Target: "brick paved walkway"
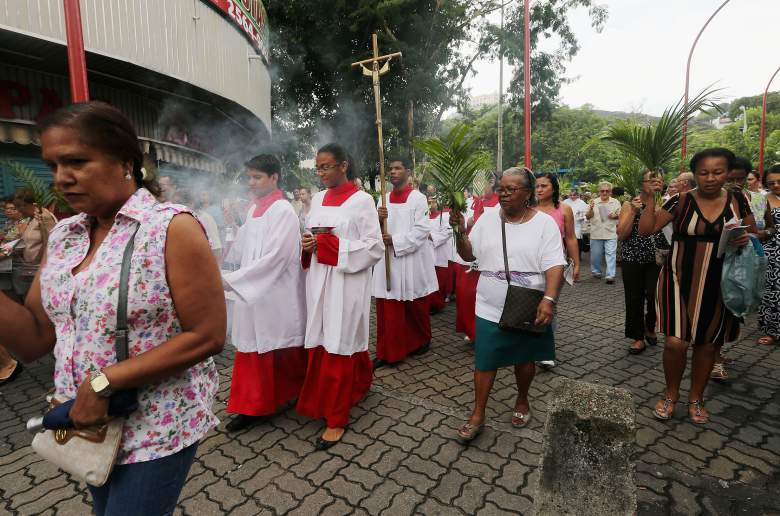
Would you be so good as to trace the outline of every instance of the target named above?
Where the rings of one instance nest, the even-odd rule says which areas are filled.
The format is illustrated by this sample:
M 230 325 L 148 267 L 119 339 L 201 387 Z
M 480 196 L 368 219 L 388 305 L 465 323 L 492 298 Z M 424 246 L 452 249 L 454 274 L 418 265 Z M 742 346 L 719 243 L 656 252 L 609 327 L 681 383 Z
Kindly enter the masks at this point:
M 707 393 L 713 422 L 702 427 L 687 422 L 682 405 L 673 421 L 662 424 L 649 414 L 663 387 L 660 346 L 636 357 L 627 355 L 622 332 L 622 288 L 588 280 L 563 294 L 556 336 L 560 364 L 552 371 L 539 371 L 531 392 L 535 420 L 522 430 L 513 429 L 508 423 L 515 394 L 511 370 L 500 371 L 489 407 L 490 426 L 471 446 L 463 447 L 452 438 L 471 406 L 472 351 L 454 331 L 453 305 L 433 319 L 433 351 L 395 368 L 380 369 L 369 396 L 353 411 L 354 420 L 342 443 L 328 452 L 312 452 L 312 444 L 322 427 L 288 410 L 276 416 L 271 423 L 231 436 L 221 426 L 202 443 L 179 505 L 184 514 L 318 514 L 482 514 L 527 513 L 531 507 L 550 381 L 557 375 L 624 387 L 633 393 L 638 409 L 637 462 L 640 514 L 780 514 L 780 471 L 780 348 L 756 345 L 755 320 L 749 320 L 742 340 L 731 347 L 733 380 L 723 385 L 712 384 Z M 22 422 L 41 411 L 43 393 L 51 386 L 51 359 L 30 366 L 20 379 L 0 391 L 0 514 L 88 514 L 89 500 L 84 488 L 34 456 Z M 222 419 L 228 392 L 232 350 L 217 358 L 223 379 L 217 408 Z

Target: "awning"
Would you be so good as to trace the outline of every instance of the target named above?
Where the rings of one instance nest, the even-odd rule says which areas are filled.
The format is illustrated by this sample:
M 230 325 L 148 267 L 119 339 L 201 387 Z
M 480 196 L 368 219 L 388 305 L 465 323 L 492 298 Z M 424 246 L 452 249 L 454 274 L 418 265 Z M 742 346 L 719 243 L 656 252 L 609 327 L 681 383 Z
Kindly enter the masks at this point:
M 219 159 L 199 151 L 175 144 L 141 137 L 140 139 L 146 153 L 153 149 L 158 160 L 182 167 L 206 171 L 220 174 L 226 171 L 224 165 Z
M 33 144 L 40 145 L 40 143 L 34 123 L 29 121 L 0 119 L 0 143 L 27 145 Z
M 224 164 L 217 158 L 190 148 L 166 142 L 141 137 L 140 139 L 144 153 L 149 153 L 153 148 L 158 160 L 181 167 L 221 174 L 225 172 Z M 20 120 L 0 119 L 0 143 L 41 146 L 34 122 Z

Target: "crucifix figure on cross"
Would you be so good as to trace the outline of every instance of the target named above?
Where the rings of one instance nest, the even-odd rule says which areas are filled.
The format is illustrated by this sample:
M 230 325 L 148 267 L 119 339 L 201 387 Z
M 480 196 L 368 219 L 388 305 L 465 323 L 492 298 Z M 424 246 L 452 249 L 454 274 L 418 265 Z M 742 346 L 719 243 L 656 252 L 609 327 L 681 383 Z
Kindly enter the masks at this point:
M 383 139 L 381 105 L 380 82 L 380 77 L 389 71 L 390 61 L 394 58 L 399 58 L 403 55 L 400 52 L 381 56 L 379 54 L 378 42 L 376 33 L 372 34 L 373 57 L 368 59 L 352 63 L 352 68 L 361 67 L 364 75 L 372 78 L 375 103 L 376 119 L 380 174 L 380 184 L 381 206 L 386 208 L 384 143 Z M 389 253 L 389 249 L 385 248 L 385 257 L 386 288 L 389 292 L 391 288 Z M 387 220 L 382 220 L 382 233 L 386 235 L 387 229 Z

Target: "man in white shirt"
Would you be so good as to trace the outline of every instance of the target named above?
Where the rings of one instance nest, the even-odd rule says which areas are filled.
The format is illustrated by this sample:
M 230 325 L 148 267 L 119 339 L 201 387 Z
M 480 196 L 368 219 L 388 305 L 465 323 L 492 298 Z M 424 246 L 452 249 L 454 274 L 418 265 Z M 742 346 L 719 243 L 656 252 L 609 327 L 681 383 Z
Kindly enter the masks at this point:
M 602 278 L 602 258 L 606 263 L 606 284 L 613 284 L 616 272 L 617 236 L 616 228 L 621 206 L 620 202 L 612 197 L 612 184 L 605 181 L 598 184 L 599 198 L 591 201 L 586 216 L 591 224 L 590 239 L 592 276 L 598 279 Z
M 566 204 L 571 208 L 573 213 L 575 226 L 575 235 L 577 239 L 580 258 L 583 248 L 583 224 L 587 219 L 586 215 L 588 211 L 588 204 L 586 203 L 580 198 L 579 192 L 576 188 L 571 190 L 568 198 L 563 201 Z
M 387 220 L 387 230 L 383 237 L 385 245 L 389 250 L 391 282 L 388 290 L 384 255 L 374 269 L 373 282 L 373 294 L 376 300 L 377 334 L 375 368 L 403 361 L 409 354 L 421 354 L 429 349 L 431 333 L 428 296 L 438 288 L 434 266 L 434 252 L 429 237 L 432 229 L 428 222 L 428 204 L 425 196 L 413 188 L 409 181 L 411 174 L 408 163 L 402 159 L 391 159 L 389 163 L 389 178 L 394 189 L 387 194 L 386 207 L 378 206 L 379 220 Z

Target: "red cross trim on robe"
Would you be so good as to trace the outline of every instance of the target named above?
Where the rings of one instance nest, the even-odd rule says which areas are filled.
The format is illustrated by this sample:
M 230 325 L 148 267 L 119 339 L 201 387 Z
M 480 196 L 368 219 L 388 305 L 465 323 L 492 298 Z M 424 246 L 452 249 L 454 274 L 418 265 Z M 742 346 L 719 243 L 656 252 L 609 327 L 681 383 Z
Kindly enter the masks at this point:
M 451 211 L 450 208 L 445 208 L 445 209 L 441 211 L 433 210 L 430 213 L 430 219 L 434 219 L 438 217 L 443 213 L 448 213 Z
M 278 200 L 284 199 L 284 195 L 282 191 L 277 189 L 272 192 L 266 195 L 255 200 L 255 208 L 251 217 L 255 218 L 262 217 L 272 204 Z
M 411 185 L 408 184 L 404 187 L 400 191 L 392 190 L 389 195 L 389 202 L 395 204 L 402 204 L 406 202 L 413 189 Z
M 474 213 L 473 217 L 475 223 L 484 212 L 484 207 L 494 207 L 499 203 L 499 199 L 497 194 L 493 193 L 490 197 L 485 198 L 481 197 L 475 197 L 472 207 Z
M 315 238 L 317 242 L 317 254 L 318 262 L 325 265 L 336 266 L 338 262 L 339 242 L 338 236 L 331 234 L 317 234 Z M 327 189 L 324 195 L 322 203 L 323 206 L 336 207 L 340 206 L 355 193 L 359 191 L 357 187 L 352 181 L 348 181 L 341 185 Z M 301 259 L 303 268 L 308 269 L 311 263 L 311 254 L 303 251 Z

